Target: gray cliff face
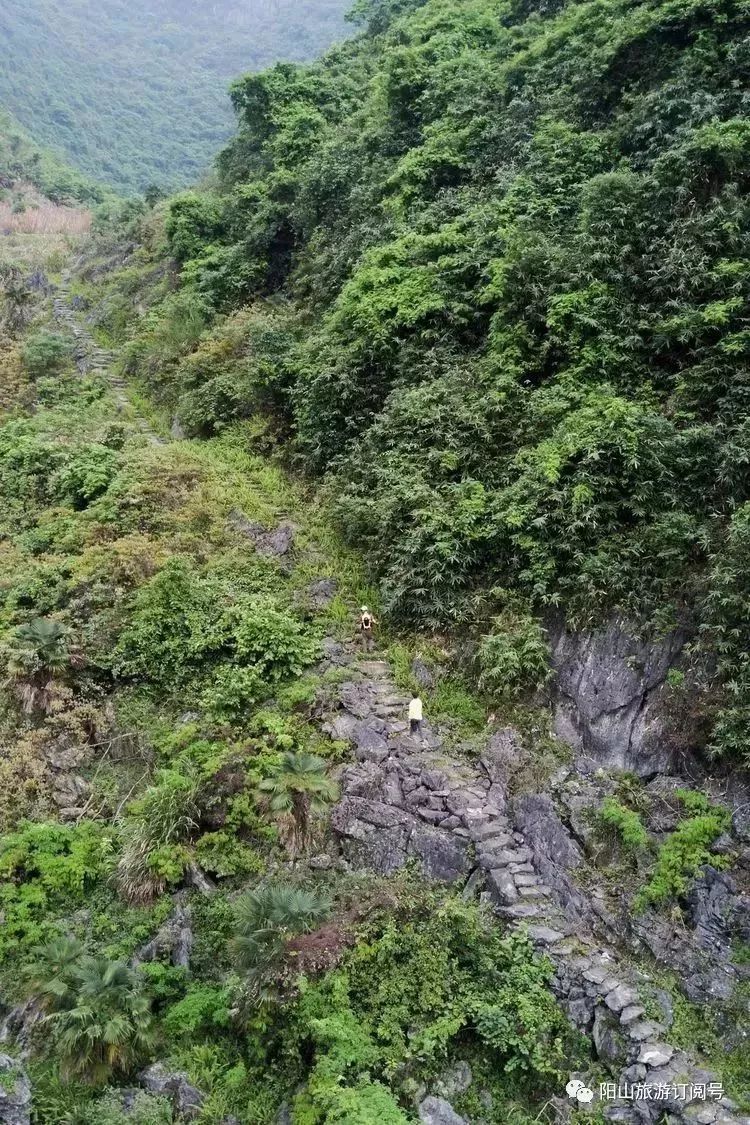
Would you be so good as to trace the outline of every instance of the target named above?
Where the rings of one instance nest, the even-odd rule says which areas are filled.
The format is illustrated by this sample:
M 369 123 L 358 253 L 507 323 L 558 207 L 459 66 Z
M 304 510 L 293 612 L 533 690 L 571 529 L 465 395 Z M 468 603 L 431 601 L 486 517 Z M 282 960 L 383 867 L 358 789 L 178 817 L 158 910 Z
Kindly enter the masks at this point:
M 561 627 L 551 631 L 552 663 L 556 676 L 555 728 L 558 736 L 605 768 L 628 770 L 645 777 L 670 770 L 674 764 L 675 749 L 668 735 L 664 684 L 669 670 L 678 660 L 687 635 L 679 629 L 660 639 L 644 641 L 634 638 L 622 621 L 614 620 L 602 631 L 576 633 Z

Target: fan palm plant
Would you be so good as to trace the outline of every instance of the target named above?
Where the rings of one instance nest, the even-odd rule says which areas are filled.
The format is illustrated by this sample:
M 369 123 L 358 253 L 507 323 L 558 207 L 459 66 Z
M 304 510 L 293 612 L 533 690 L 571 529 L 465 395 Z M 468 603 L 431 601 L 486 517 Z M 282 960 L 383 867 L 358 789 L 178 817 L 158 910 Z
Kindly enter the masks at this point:
M 83 946 L 76 939 L 61 935 L 33 951 L 33 959 L 26 970 L 27 990 L 40 1009 L 46 1012 L 58 1010 L 68 1002 L 74 991 L 74 971 L 84 954 Z
M 108 1081 L 113 1074 L 127 1072 L 150 1050 L 154 1042 L 150 1003 L 138 972 L 123 963 L 85 954 L 79 942 L 62 936 L 40 948 L 29 971 L 29 991 L 46 1013 L 45 1018 L 54 1035 L 65 1076 L 98 1085 Z
M 338 796 L 338 785 L 328 776 L 326 760 L 306 752 L 287 751 L 282 754 L 269 776 L 259 783 L 259 802 L 276 820 L 281 838 L 293 858 L 309 848 L 313 836 L 314 822 Z
M 278 993 L 272 982 L 275 974 L 282 964 L 287 940 L 302 933 L 309 932 L 330 913 L 330 902 L 315 893 L 286 885 L 265 885 L 244 894 L 235 903 L 236 930 L 232 945 L 236 961 L 245 974 L 245 999 L 253 1006 L 272 1003 Z
M 299 888 L 276 884 L 262 886 L 241 896 L 235 904 L 236 931 L 234 941 L 235 957 L 240 967 L 250 971 L 278 960 L 288 937 L 309 931 L 330 912 L 330 902 L 316 893 Z
M 78 655 L 70 648 L 68 631 L 60 622 L 47 618 L 39 618 L 18 627 L 7 650 L 7 684 L 14 690 L 25 713 L 31 714 L 36 711 L 47 712 L 53 709 L 54 701 L 62 681 L 69 670 L 79 662 Z

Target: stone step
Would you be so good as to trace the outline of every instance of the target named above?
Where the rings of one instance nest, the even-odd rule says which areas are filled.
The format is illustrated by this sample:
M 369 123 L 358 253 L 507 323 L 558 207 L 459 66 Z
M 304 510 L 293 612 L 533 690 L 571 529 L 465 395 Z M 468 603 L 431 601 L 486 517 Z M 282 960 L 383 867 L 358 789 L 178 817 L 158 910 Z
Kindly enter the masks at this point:
M 543 885 L 537 886 L 521 886 L 518 888 L 521 898 L 525 899 L 529 899 L 545 897 L 549 897 L 552 893 L 550 888 Z
M 539 906 L 531 903 L 519 903 L 508 906 L 498 907 L 498 913 L 502 916 L 518 920 L 539 917 L 542 912 Z

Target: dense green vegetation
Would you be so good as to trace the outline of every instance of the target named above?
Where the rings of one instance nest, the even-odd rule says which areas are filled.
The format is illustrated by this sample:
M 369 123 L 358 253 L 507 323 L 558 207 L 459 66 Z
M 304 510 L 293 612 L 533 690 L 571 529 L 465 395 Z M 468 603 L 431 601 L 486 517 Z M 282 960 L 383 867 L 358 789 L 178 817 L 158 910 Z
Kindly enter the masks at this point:
M 201 175 L 231 130 L 232 120 L 225 89 L 234 75 L 266 66 L 279 59 L 309 59 L 344 34 L 344 0 L 310 0 L 302 5 L 291 0 L 224 0 L 209 4 L 196 0 L 75 0 L 5 0 L 0 10 L 0 104 L 14 114 L 39 142 L 63 152 L 70 163 L 81 171 L 128 194 L 152 184 L 174 188 Z
M 27 133 L 9 113 L 0 109 L 0 189 L 6 189 L 18 181 L 26 181 L 39 188 L 46 198 L 58 203 L 72 201 L 87 203 L 100 203 L 107 197 L 108 191 L 74 170 L 50 150 L 41 148 L 32 141 Z
M 340 791 L 333 772 L 345 747 L 324 737 L 315 721 L 315 699 L 338 683 L 340 670 L 317 667 L 323 638 L 350 634 L 350 610 L 370 595 L 358 561 L 339 544 L 318 501 L 259 452 L 267 439 L 258 420 L 235 422 L 208 440 L 159 441 L 160 415 L 145 436 L 132 405 L 117 403 L 102 375 L 80 376 L 72 363 L 72 340 L 48 323 L 45 299 L 20 281 L 2 295 L 6 312 L 25 293 L 23 318 L 3 318 L 0 357 L 8 376 L 0 422 L 0 914 L 0 994 L 4 1008 L 28 1002 L 37 1017 L 28 1034 L 35 1125 L 166 1125 L 174 1119 L 171 1101 L 141 1091 L 126 1113 L 120 1092 L 153 1059 L 188 1075 L 205 1097 L 199 1119 L 205 1125 L 236 1120 L 271 1124 L 285 1103 L 296 1125 L 414 1121 L 419 1093 L 457 1060 L 470 1061 L 475 1080 L 455 1105 L 494 1124 L 532 1122 L 572 1067 L 588 1065 L 588 1048 L 572 1030 L 548 987 L 552 968 L 522 937 L 507 935 L 489 910 L 405 873 L 387 880 L 305 862 L 324 841 L 326 814 Z M 247 528 L 275 526 L 282 514 L 296 524 L 293 552 L 283 561 L 257 553 Z M 142 293 L 159 289 L 146 250 L 116 280 L 123 301 L 134 276 Z M 176 918 L 190 917 L 189 969 L 169 957 Z M 325 610 L 308 603 L 309 583 L 335 574 L 339 591 Z M 189 321 L 185 332 L 162 337 L 162 347 L 190 347 Z M 193 885 L 209 878 L 216 888 L 206 898 Z M 112 291 L 103 302 L 119 316 Z
M 562 609 L 574 620 L 601 620 L 615 610 L 647 625 L 695 628 L 719 665 L 706 705 L 720 712 L 714 743 L 725 752 L 744 753 L 750 697 L 748 653 L 746 420 L 748 256 L 747 13 L 731 0 L 586 0 L 536 9 L 510 3 L 428 1 L 361 5 L 369 30 L 310 67 L 278 67 L 234 84 L 239 132 L 219 158 L 220 190 L 184 194 L 169 205 L 166 226 L 171 252 L 182 267 L 182 288 L 151 315 L 130 350 L 130 368 L 177 411 L 190 433 L 207 434 L 262 405 L 294 439 L 301 463 L 325 477 L 341 526 L 370 559 L 390 615 L 424 625 L 473 622 L 488 634 L 494 618 L 510 619 L 518 640 L 510 664 L 497 644 L 498 667 L 520 684 L 543 680 L 543 644 L 532 619 Z M 188 359 L 157 344 L 186 322 L 218 326 Z M 227 368 L 225 354 L 243 357 Z
M 410 628 L 422 635 L 428 718 L 450 718 L 448 752 L 474 759 L 509 716 L 521 732 L 507 764 L 510 796 L 542 790 L 566 754 L 527 699 L 550 680 L 548 619 L 559 612 L 578 625 L 622 612 L 643 628 L 688 627 L 716 749 L 746 757 L 750 687 L 745 394 L 747 335 L 747 16 L 726 0 L 583 0 L 534 8 L 515 0 L 361 0 L 361 33 L 312 66 L 280 65 L 231 87 L 240 128 L 218 161 L 216 182 L 171 199 L 102 200 L 91 240 L 81 246 L 66 207 L 54 246 L 30 226 L 5 238 L 0 288 L 0 997 L 38 1018 L 27 1027 L 35 1125 L 169 1125 L 172 1104 L 142 1090 L 126 1112 L 120 1091 L 157 1058 L 201 1089 L 201 1124 L 408 1125 L 420 1100 L 456 1063 L 470 1063 L 474 1081 L 450 1100 L 466 1119 L 500 1125 L 549 1120 L 570 1072 L 592 1072 L 591 1046 L 572 1031 L 549 987 L 553 967 L 475 897 L 429 886 L 410 869 L 385 879 L 348 868 L 326 831 L 348 746 L 323 736 L 319 717 L 349 670 L 320 659 L 330 642 L 350 638 L 357 605 L 374 605 L 397 684 L 417 685 Z M 724 867 L 730 815 L 697 790 L 674 790 L 661 819 L 636 779 L 596 773 L 579 790 L 602 793 L 597 812 L 581 813 L 582 888 L 604 847 L 612 881 L 627 876 L 630 909 L 678 914 L 700 866 Z M 72 302 L 104 346 L 118 346 L 126 388 L 74 366 L 74 340 L 51 321 L 48 286 L 76 247 Z M 6 146 L 12 179 L 49 187 L 58 200 L 93 197 L 47 179 L 23 138 Z M 674 1043 L 718 1055 L 719 1033 L 682 1002 L 670 1033 Z M 201 28 L 206 72 L 213 47 L 203 8 L 152 39 L 166 52 Z M 293 526 L 292 546 L 279 558 L 255 548 L 284 519 Z M 746 1089 L 746 1053 L 740 1045 L 716 1066 Z M 473 691 L 448 661 L 453 644 L 476 662 Z M 669 679 L 674 703 L 695 687 L 690 669 Z M 78 27 L 89 6 L 41 7 Z M 335 593 L 316 603 L 310 585 L 332 577 Z M 148 153 L 138 167 L 128 184 L 155 178 Z M 92 41 L 98 51 L 119 25 L 102 23 Z M 113 128 L 106 109 L 96 142 L 103 147 Z

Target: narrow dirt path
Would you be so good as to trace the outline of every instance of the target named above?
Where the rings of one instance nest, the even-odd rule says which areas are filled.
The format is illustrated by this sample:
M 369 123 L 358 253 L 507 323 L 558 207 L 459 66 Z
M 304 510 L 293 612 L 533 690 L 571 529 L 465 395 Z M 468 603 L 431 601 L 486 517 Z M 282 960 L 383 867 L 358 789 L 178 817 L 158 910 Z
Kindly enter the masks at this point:
M 70 275 L 65 273 L 53 297 L 53 313 L 56 320 L 73 337 L 75 362 L 80 373 L 104 376 L 108 382 L 113 395 L 118 413 L 131 415 L 134 427 L 147 438 L 151 444 L 165 444 L 165 439 L 156 433 L 148 421 L 136 413 L 127 393 L 125 380 L 114 371 L 115 354 L 101 347 L 78 317 L 72 304 L 70 288 Z
M 341 798 L 331 822 L 351 863 L 389 874 L 414 857 L 430 878 L 449 883 L 463 881 L 467 896 L 479 891 L 509 927 L 525 930 L 537 951 L 549 956 L 556 970 L 551 986 L 574 1025 L 593 1039 L 598 1056 L 620 1074 L 620 1085 L 652 1088 L 651 1100 L 632 1101 L 627 1095 L 603 1104 L 606 1118 L 623 1122 L 656 1123 L 668 1112 L 670 1122 L 693 1122 L 703 1125 L 750 1125 L 750 1118 L 738 1116 L 730 1099 L 706 1100 L 699 1093 L 718 1078 L 698 1068 L 686 1053 L 664 1042 L 666 1027 L 646 1017 L 638 976 L 617 949 L 594 936 L 579 905 L 584 892 L 556 879 L 555 832 L 542 822 L 534 839 L 518 830 L 506 790 L 507 766 L 517 735 L 510 729 L 497 731 L 479 762 L 452 753 L 440 731 L 425 722 L 422 737 L 411 737 L 405 719 L 409 698 L 395 685 L 389 664 L 380 659 L 363 659 L 352 647 L 329 642 L 326 666 L 344 669 L 349 678 L 338 686 L 336 701 L 323 717 L 323 732 L 353 744 L 358 762 L 344 769 Z

